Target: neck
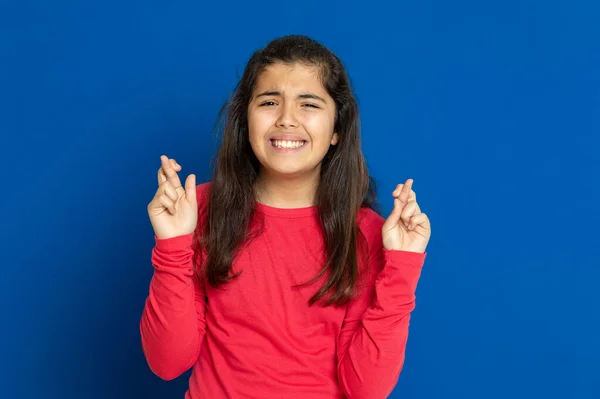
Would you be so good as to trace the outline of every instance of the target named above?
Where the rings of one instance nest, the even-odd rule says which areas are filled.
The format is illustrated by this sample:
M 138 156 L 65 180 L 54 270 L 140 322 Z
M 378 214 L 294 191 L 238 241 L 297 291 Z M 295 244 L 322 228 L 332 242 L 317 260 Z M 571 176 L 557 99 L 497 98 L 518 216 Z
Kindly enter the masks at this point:
M 308 175 L 291 177 L 286 177 L 269 175 L 266 171 L 261 171 L 255 184 L 255 193 L 257 201 L 265 205 L 280 208 L 299 208 L 313 206 L 315 205 L 315 196 L 318 185 L 319 177 L 318 173 L 312 176 Z

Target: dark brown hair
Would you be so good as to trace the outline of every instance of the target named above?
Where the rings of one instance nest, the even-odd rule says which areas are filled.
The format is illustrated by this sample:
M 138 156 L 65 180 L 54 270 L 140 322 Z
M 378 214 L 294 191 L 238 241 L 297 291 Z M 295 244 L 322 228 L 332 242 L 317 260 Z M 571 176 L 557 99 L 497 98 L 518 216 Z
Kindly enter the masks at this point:
M 305 36 L 292 35 L 275 39 L 252 55 L 231 97 L 221 109 L 220 117 L 224 124 L 221 144 L 215 160 L 211 186 L 205 210 L 201 212 L 204 218 L 203 227 L 197 230 L 197 241 L 203 245 L 207 255 L 201 274 L 211 286 L 216 287 L 237 276 L 231 275 L 231 267 L 236 255 L 254 236 L 249 227 L 255 208 L 254 184 L 258 175 L 260 165 L 250 146 L 247 119 L 247 111 L 258 77 L 266 66 L 276 63 L 292 64 L 299 63 L 319 67 L 322 85 L 334 100 L 336 108 L 334 130 L 340 136 L 337 145 L 330 147 L 321 164 L 320 180 L 315 199 L 327 254 L 327 261 L 318 275 L 308 283 L 316 281 L 327 273 L 327 278 L 324 284 L 309 301 L 310 306 L 321 299 L 325 306 L 345 304 L 355 294 L 359 273 L 360 254 L 367 256 L 365 241 L 357 225 L 357 213 L 361 207 L 369 207 L 377 212 L 375 181 L 369 176 L 361 148 L 358 106 L 346 72 L 339 58 L 323 45 Z

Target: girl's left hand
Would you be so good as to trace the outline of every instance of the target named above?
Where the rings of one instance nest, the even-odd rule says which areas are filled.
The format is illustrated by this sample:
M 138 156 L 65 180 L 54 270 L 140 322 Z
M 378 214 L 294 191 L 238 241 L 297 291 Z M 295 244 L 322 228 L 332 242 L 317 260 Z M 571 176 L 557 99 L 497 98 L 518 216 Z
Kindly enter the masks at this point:
M 421 212 L 416 200 L 416 194 L 412 189 L 413 179 L 408 179 L 405 184 L 399 184 L 392 194 L 394 198 L 394 208 L 382 227 L 383 247 L 389 250 L 400 250 L 413 252 L 424 253 L 431 235 L 431 229 L 430 222 L 426 214 Z

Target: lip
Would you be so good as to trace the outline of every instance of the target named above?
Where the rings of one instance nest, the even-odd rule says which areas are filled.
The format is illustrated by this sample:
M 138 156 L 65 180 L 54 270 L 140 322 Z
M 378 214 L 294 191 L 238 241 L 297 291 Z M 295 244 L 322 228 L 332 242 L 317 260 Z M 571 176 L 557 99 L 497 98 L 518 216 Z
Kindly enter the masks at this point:
M 295 134 L 283 133 L 278 133 L 280 134 L 275 134 L 268 137 L 268 140 L 273 140 L 292 141 L 309 141 L 307 140 L 301 136 Z
M 308 140 L 307 140 L 301 136 L 295 134 L 285 133 L 277 133 L 279 134 L 274 134 L 268 137 L 269 146 L 271 150 L 277 153 L 283 153 L 281 154 L 290 153 L 296 153 L 301 151 L 305 151 L 308 146 Z M 273 141 L 277 140 L 286 141 L 301 141 L 305 143 L 305 144 L 299 147 L 287 148 L 278 148 L 273 145 Z

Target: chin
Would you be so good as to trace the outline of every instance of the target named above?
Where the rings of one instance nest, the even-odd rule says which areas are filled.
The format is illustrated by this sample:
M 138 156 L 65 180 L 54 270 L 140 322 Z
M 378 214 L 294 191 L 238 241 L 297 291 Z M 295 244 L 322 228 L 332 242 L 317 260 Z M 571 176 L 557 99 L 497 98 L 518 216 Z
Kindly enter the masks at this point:
M 286 177 L 293 177 L 303 175 L 310 172 L 311 168 L 307 168 L 306 165 L 300 165 L 296 163 L 290 163 L 286 164 L 280 163 L 275 164 L 269 164 L 266 169 L 270 172 L 270 174 L 283 176 Z
M 281 167 L 271 168 L 271 173 L 287 177 L 293 177 L 305 174 L 307 171 L 303 169 L 298 167 L 294 167 L 290 166 L 291 167 Z

